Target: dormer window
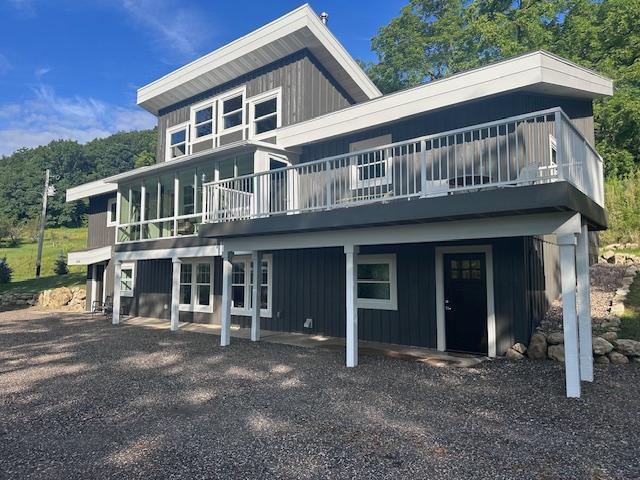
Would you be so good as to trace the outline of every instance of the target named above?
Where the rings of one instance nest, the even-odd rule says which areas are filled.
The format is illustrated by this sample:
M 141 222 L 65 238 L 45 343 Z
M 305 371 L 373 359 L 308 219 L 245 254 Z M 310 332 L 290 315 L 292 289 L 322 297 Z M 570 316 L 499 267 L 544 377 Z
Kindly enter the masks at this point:
M 183 156 L 187 154 L 188 124 L 183 124 L 167 129 L 167 149 L 166 160 L 172 160 Z
M 221 99 L 221 130 L 224 131 L 242 128 L 244 121 L 244 96 L 245 94 L 244 89 L 234 92 L 226 96 Z
M 281 117 L 280 113 L 281 109 L 281 88 L 249 99 L 250 105 L 250 109 L 252 134 L 256 136 L 274 130 L 281 126 Z

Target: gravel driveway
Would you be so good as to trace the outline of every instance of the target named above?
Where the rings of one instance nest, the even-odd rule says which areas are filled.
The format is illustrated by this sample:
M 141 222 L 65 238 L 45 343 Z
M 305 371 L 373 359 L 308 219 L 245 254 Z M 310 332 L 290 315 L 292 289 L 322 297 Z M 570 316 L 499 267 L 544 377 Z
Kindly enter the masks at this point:
M 612 479 L 640 477 L 640 364 L 621 367 L 596 365 L 596 383 L 584 387 L 582 400 L 565 399 L 562 366 L 554 362 L 487 362 L 473 369 L 440 368 L 374 356 L 362 356 L 359 368 L 345 369 L 342 353 L 233 339 L 232 346 L 221 349 L 215 336 L 183 332 L 173 333 L 130 326 L 113 327 L 104 320 L 81 315 L 41 313 L 33 310 L 0 313 L 0 478 L 92 478 L 439 478 Z

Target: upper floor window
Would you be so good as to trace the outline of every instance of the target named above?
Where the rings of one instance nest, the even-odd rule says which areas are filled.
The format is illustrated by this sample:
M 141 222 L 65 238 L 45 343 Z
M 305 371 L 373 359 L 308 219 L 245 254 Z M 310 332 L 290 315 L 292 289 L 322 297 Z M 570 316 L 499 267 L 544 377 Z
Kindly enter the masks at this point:
M 276 129 L 281 126 L 281 88 L 255 97 L 250 99 L 250 111 L 252 135 L 259 135 Z
M 110 198 L 107 203 L 107 226 L 115 226 L 117 222 L 117 198 Z
M 166 160 L 172 160 L 183 156 L 187 154 L 188 134 L 188 123 L 178 125 L 167 130 L 167 145 Z
M 193 141 L 199 140 L 214 134 L 214 104 L 211 103 L 207 105 L 195 107 L 192 110 L 193 132 Z
M 226 96 L 221 98 L 221 131 L 236 129 L 242 127 L 244 123 L 244 101 L 245 91 L 243 87 L 241 90 L 232 93 Z

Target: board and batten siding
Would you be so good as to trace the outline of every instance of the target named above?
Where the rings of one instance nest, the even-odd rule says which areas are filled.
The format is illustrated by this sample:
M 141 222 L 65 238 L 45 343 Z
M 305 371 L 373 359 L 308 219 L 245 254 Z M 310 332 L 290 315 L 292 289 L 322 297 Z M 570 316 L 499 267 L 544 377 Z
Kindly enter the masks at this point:
M 92 197 L 89 200 L 88 224 L 87 243 L 87 248 L 92 249 L 115 245 L 115 227 L 107 227 L 107 206 L 109 200 L 116 197 L 115 193 L 108 194 Z
M 246 85 L 246 99 L 282 86 L 282 126 L 290 125 L 347 107 L 354 103 L 353 99 L 345 92 L 308 50 L 303 50 L 242 76 L 233 81 L 215 88 L 161 111 L 158 120 L 157 162 L 164 162 L 166 139 L 166 128 L 189 121 L 191 106 L 240 86 Z
M 519 115 L 561 106 L 574 124 L 590 142 L 594 144 L 594 129 L 592 103 L 590 100 L 584 100 L 522 92 L 517 92 L 493 97 L 429 113 L 382 126 L 304 146 L 300 158 L 300 163 L 348 153 L 350 144 L 385 135 L 391 135 L 393 143 L 428 135 L 480 124 Z

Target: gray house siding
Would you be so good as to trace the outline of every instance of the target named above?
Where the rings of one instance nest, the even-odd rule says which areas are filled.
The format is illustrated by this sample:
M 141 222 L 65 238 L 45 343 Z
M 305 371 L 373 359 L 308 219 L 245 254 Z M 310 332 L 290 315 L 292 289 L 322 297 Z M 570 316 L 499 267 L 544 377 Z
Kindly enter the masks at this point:
M 87 248 L 98 248 L 106 246 L 114 245 L 115 241 L 115 227 L 107 227 L 107 208 L 108 200 L 116 197 L 115 193 L 112 193 L 89 198 L 88 227 Z
M 572 120 L 575 126 L 593 143 L 594 135 L 593 113 L 591 101 L 519 92 L 494 97 L 418 116 L 411 119 L 308 145 L 303 147 L 300 162 L 306 162 L 349 152 L 349 145 L 355 142 L 390 134 L 394 143 L 426 135 L 438 133 L 518 115 L 560 106 Z
M 354 103 L 353 99 L 345 92 L 308 50 L 302 50 L 228 83 L 161 111 L 158 120 L 157 162 L 163 162 L 166 143 L 166 129 L 189 120 L 191 106 L 202 101 L 245 84 L 247 98 L 282 86 L 282 125 L 286 126 L 303 121 L 344 108 Z M 220 139 L 222 144 L 239 140 L 239 138 Z

